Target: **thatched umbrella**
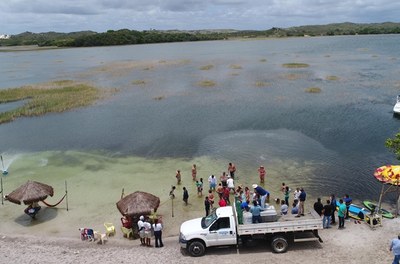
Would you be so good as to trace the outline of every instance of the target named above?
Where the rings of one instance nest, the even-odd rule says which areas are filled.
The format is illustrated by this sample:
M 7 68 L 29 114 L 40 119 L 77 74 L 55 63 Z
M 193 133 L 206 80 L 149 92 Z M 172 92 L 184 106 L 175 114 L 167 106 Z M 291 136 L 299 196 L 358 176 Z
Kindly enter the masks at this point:
M 116 203 L 118 209 L 122 215 L 127 215 L 133 217 L 139 215 L 146 215 L 150 214 L 153 210 L 156 211 L 160 204 L 160 199 L 156 196 L 152 194 L 145 192 L 137 191 L 124 197 Z
M 29 181 L 7 195 L 7 200 L 14 203 L 19 204 L 22 202 L 26 205 L 45 200 L 48 196 L 53 196 L 54 192 L 52 187 L 46 184 L 41 183 L 39 182 L 27 180 Z

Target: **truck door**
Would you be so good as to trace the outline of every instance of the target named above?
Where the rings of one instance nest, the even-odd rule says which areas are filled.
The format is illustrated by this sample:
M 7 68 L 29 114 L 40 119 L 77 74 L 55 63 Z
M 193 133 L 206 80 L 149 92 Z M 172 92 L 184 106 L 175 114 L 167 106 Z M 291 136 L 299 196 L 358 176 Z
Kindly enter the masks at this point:
M 235 225 L 231 222 L 231 218 L 229 217 L 222 217 L 220 218 L 219 218 L 210 226 L 209 230 L 209 234 L 206 238 L 210 239 L 210 243 L 212 240 L 213 242 L 209 244 L 215 246 L 222 245 L 231 245 L 236 244 L 236 232 Z

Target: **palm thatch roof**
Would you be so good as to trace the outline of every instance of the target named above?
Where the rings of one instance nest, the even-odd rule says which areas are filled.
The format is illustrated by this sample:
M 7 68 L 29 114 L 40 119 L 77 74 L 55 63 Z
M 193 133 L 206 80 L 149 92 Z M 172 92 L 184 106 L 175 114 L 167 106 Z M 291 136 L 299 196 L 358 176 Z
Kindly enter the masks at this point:
M 54 192 L 53 187 L 43 183 L 28 180 L 28 182 L 22 185 L 7 195 L 7 200 L 14 203 L 19 204 L 23 203 L 26 205 L 36 202 L 45 200 L 49 196 L 53 196 Z
M 152 194 L 145 192 L 137 191 L 126 196 L 116 203 L 118 209 L 122 215 L 130 215 L 128 216 L 143 215 L 150 214 L 153 210 L 156 211 L 160 204 L 160 199 L 156 196 Z

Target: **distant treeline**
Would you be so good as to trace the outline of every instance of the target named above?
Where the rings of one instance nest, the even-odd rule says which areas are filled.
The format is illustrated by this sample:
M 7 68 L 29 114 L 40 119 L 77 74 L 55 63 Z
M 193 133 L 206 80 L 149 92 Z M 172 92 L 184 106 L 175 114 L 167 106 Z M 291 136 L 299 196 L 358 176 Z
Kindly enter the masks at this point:
M 99 33 L 91 31 L 85 31 L 69 33 L 59 33 L 55 32 L 39 33 L 35 33 L 27 32 L 12 36 L 8 39 L 4 39 L 0 40 L 0 46 L 7 46 L 31 45 L 46 46 L 69 47 L 81 47 L 100 46 L 123 45 L 174 42 L 216 40 L 235 38 L 257 38 L 280 37 L 322 36 L 347 35 L 386 34 L 400 34 L 400 23 L 395 23 L 387 22 L 385 23 L 362 24 L 350 23 L 342 23 L 323 25 L 314 25 L 285 28 L 272 28 L 268 30 L 195 30 L 191 31 L 169 30 L 157 30 L 139 31 L 126 29 L 116 30 L 110 30 L 103 33 Z

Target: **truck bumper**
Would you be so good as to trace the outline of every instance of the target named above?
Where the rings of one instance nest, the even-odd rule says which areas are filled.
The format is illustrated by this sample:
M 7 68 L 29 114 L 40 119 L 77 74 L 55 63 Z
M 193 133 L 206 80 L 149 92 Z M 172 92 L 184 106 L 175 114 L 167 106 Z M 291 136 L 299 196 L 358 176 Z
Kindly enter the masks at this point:
M 182 248 L 186 249 L 187 247 L 187 243 L 188 241 L 184 239 L 180 236 L 179 239 L 179 243 L 181 247 Z

